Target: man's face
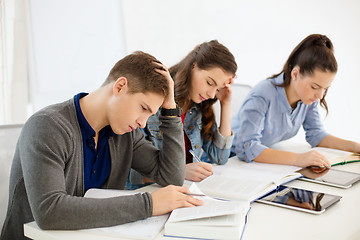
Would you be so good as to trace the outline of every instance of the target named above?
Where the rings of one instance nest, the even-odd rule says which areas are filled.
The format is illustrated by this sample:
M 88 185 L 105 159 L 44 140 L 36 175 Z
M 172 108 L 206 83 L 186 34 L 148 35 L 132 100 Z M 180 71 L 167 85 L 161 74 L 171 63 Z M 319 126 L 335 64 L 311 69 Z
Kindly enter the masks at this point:
M 149 117 L 157 112 L 159 108 L 162 104 L 164 100 L 163 95 L 151 92 L 143 93 L 129 93 L 127 87 L 123 87 L 120 92 L 112 95 L 110 100 L 108 104 L 107 117 L 110 125 L 113 131 L 117 134 L 124 134 L 130 132 L 138 127 L 144 128 Z

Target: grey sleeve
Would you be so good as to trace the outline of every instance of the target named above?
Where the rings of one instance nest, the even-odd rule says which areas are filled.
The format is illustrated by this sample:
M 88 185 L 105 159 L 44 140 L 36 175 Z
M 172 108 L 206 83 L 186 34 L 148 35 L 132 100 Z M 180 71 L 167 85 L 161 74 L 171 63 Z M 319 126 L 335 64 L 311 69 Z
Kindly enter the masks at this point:
M 24 127 L 19 142 L 19 146 L 21 165 L 26 192 L 19 194 L 15 194 L 15 197 L 23 198 L 27 195 L 33 216 L 40 228 L 45 229 L 62 229 L 64 230 L 111 226 L 134 221 L 152 216 L 152 204 L 151 195 L 148 193 L 105 199 L 82 198 L 82 191 L 77 191 L 80 182 L 80 189 L 83 188 L 83 181 L 82 154 L 78 152 L 83 150 L 81 147 L 75 148 L 76 140 L 74 137 L 74 129 L 66 125 L 52 119 L 46 116 L 31 117 Z
M 182 186 L 185 176 L 185 154 L 183 126 L 180 117 L 168 117 L 160 116 L 161 125 L 159 126 L 163 136 L 162 150 L 155 148 L 150 141 L 146 140 L 140 130 L 135 131 L 139 133 L 135 135 L 133 162 L 132 168 L 149 178 L 160 185 L 165 186 L 170 184 Z

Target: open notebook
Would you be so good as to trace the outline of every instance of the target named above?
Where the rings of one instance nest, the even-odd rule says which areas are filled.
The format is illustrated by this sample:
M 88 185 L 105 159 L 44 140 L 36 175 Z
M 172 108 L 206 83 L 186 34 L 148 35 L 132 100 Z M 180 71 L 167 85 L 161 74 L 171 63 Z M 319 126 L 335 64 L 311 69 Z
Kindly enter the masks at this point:
M 196 184 L 204 193 L 210 196 L 223 199 L 242 200 L 252 202 L 270 192 L 276 189 L 280 185 L 295 179 L 301 177 L 301 173 L 295 172 L 301 168 L 287 165 L 270 164 L 251 162 L 253 163 L 246 163 L 239 165 L 230 165 L 214 166 L 214 174 L 200 182 Z
M 312 148 L 312 150 L 316 150 L 327 158 L 332 166 L 333 166 L 350 163 L 360 161 L 360 154 L 358 153 L 354 153 L 340 150 L 334 149 L 325 148 L 321 147 L 314 147 L 316 148 Z
M 219 239 L 223 240 L 228 239 L 241 239 L 246 222 L 246 217 L 250 207 L 249 202 L 243 201 L 227 201 L 215 199 L 205 195 L 201 196 L 197 196 L 196 198 L 200 199 L 205 203 L 202 206 L 186 208 L 181 208 L 173 210 L 164 228 L 164 236 L 169 239 L 174 238 L 203 239 Z M 195 184 L 192 184 L 189 189 L 192 193 L 203 194 L 197 187 Z

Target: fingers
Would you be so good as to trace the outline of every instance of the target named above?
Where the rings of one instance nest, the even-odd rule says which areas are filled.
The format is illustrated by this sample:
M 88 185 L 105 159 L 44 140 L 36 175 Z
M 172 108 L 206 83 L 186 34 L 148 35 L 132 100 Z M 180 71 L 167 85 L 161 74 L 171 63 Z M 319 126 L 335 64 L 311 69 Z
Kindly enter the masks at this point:
M 165 65 L 162 65 L 164 64 L 157 62 L 153 62 L 160 68 L 155 68 L 155 71 L 160 72 L 160 71 L 164 71 L 167 72 L 168 70 Z
M 186 179 L 192 181 L 198 182 L 212 175 L 213 173 L 213 169 L 211 164 L 203 162 L 196 162 L 198 163 L 194 163 L 186 164 Z
M 326 157 L 319 153 L 320 152 L 314 151 L 316 155 L 315 158 L 316 156 L 316 160 L 315 160 L 317 164 L 317 166 L 323 167 L 330 168 L 331 166 L 329 162 Z
M 308 166 L 314 166 L 330 168 L 331 166 L 331 165 L 327 158 L 318 152 L 314 150 L 309 152 L 306 155 L 309 161 L 308 162 Z
M 196 163 L 201 167 L 200 169 L 204 171 L 209 172 L 211 175 L 213 172 L 213 166 L 209 163 L 203 162 L 199 162 L 201 163 Z
M 185 201 L 182 202 L 183 205 L 179 207 L 188 207 L 199 206 L 203 205 L 203 201 L 200 200 L 192 196 L 186 195 L 185 196 Z
M 157 66 L 158 64 L 158 68 L 153 69 L 160 74 L 166 77 L 168 80 L 172 78 L 171 77 L 169 71 L 166 66 L 160 63 L 156 62 L 154 62 Z
M 153 204 L 153 215 L 159 215 L 167 213 L 177 208 L 182 207 L 189 207 L 202 205 L 203 203 L 202 201 L 191 196 L 186 194 L 191 192 L 185 187 L 182 187 L 170 185 L 160 189 L 151 193 Z

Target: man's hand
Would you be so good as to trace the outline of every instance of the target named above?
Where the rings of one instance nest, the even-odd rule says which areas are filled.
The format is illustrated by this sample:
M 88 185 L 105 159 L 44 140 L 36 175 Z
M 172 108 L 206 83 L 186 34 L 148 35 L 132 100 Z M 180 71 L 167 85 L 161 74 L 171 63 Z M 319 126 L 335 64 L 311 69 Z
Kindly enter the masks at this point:
M 198 206 L 203 204 L 203 202 L 191 196 L 187 195 L 190 191 L 186 187 L 182 187 L 171 185 L 162 188 L 151 193 L 153 204 L 153 216 L 165 214 L 175 209 L 183 207 L 189 207 Z
M 159 65 L 159 68 L 156 68 L 155 71 L 159 73 L 165 77 L 168 81 L 169 93 L 167 97 L 165 99 L 162 105 L 162 107 L 168 109 L 172 109 L 176 108 L 176 104 L 174 96 L 174 82 L 168 70 L 163 64 L 157 63 L 155 63 Z

